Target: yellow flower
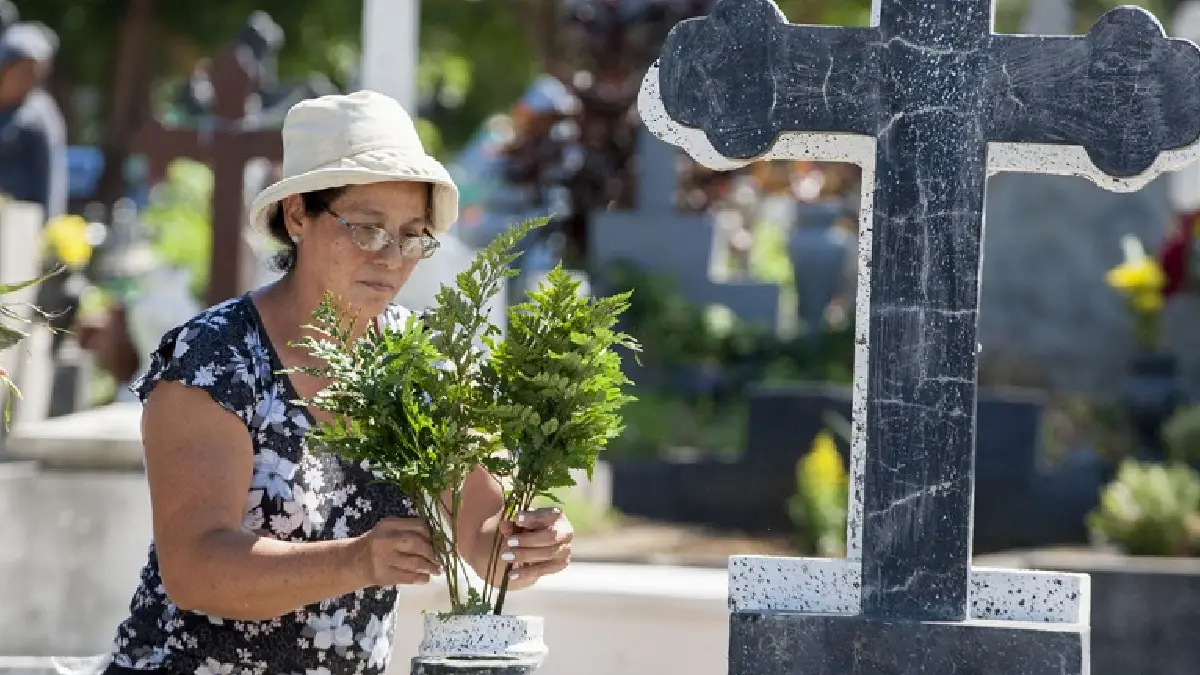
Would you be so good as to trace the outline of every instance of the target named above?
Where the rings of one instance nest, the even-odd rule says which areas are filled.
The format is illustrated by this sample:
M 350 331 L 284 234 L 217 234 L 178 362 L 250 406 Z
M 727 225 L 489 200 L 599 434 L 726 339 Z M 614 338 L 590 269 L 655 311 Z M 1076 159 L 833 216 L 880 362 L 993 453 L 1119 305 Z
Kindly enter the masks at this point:
M 1108 272 L 1107 279 L 1109 285 L 1117 289 L 1129 292 L 1148 291 L 1158 291 L 1164 287 L 1166 280 L 1165 275 L 1155 260 L 1147 257 L 1140 260 L 1126 261 Z
M 823 430 L 815 437 L 809 452 L 802 460 L 801 473 L 807 483 L 811 485 L 820 485 L 835 486 L 846 482 L 846 474 L 842 464 L 842 460 L 832 436 L 828 431 Z
M 1135 292 L 1130 295 L 1131 303 L 1136 311 L 1143 312 L 1156 312 L 1162 309 L 1164 302 L 1162 294 L 1155 291 L 1153 292 Z
M 87 233 L 89 226 L 85 219 L 77 215 L 64 215 L 55 218 L 48 222 L 43 230 L 43 238 L 45 243 L 59 261 L 70 267 L 81 267 L 87 264 L 91 257 L 93 248 L 88 238 Z

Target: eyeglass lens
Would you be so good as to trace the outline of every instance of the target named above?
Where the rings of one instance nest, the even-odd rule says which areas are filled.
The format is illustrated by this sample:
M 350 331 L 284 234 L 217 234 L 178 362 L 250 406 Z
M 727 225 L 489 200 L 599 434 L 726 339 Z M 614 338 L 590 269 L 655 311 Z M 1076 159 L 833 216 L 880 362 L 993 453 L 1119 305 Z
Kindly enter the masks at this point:
M 352 238 L 361 249 L 368 252 L 378 252 L 382 250 L 394 241 L 393 236 L 382 228 L 373 226 L 362 226 L 351 229 Z M 426 235 L 418 237 L 401 237 L 399 243 L 400 252 L 402 256 L 416 259 L 430 257 L 437 247 L 436 241 Z

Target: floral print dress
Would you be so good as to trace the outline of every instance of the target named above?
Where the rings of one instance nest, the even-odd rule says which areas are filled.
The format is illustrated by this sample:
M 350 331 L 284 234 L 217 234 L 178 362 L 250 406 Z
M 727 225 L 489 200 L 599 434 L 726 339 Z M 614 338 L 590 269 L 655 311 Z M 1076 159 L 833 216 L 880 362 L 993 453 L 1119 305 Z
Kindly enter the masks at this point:
M 375 480 L 368 468 L 309 450 L 304 437 L 315 421 L 305 408 L 292 402 L 299 398 L 288 377 L 277 373 L 283 367 L 248 294 L 208 309 L 165 335 L 146 373 L 130 387 L 143 403 L 157 382 L 168 380 L 200 388 L 243 422 L 254 443 L 254 472 L 244 511 L 244 526 L 281 541 L 317 541 L 354 537 L 368 532 L 381 518 L 411 516 L 411 504 L 397 489 Z M 302 608 L 269 621 L 230 620 L 178 608 L 166 597 L 153 542 L 130 606 L 130 615 L 117 629 L 111 663 L 121 668 L 198 675 L 323 675 L 384 673 L 390 657 L 397 592 L 395 587 L 369 588 Z M 407 319 L 408 311 L 393 305 L 380 320 L 394 325 Z

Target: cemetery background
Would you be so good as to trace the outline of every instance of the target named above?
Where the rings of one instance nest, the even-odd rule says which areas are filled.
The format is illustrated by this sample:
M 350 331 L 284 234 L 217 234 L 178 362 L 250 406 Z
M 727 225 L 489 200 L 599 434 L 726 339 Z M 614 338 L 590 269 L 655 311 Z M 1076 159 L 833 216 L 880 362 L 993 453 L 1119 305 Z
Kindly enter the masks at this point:
M 646 134 L 626 110 L 663 33 L 661 25 L 646 38 L 580 26 L 585 35 L 635 41 L 640 62 L 612 62 L 599 47 L 574 55 L 575 62 L 611 78 L 582 91 L 579 77 L 546 67 L 561 46 L 530 47 L 515 28 L 523 18 L 483 3 L 422 4 L 423 130 L 446 157 L 465 144 L 456 169 L 478 192 L 457 229 L 466 246 L 484 242 L 497 225 L 550 206 L 567 215 L 557 237 L 529 244 L 524 284 L 562 255 L 601 288 L 634 287 L 631 330 L 649 346 L 628 434 L 610 454 L 601 479 L 566 502 L 582 530 L 579 573 L 528 597 L 529 607 L 553 621 L 587 620 L 588 630 L 606 631 L 637 613 L 660 634 L 651 644 L 604 651 L 551 633 L 552 648 L 571 660 L 548 666 L 654 672 L 648 655 L 677 631 L 706 630 L 708 652 L 679 637 L 697 672 L 724 672 L 725 573 L 690 575 L 675 585 L 649 564 L 724 567 L 727 554 L 841 554 L 844 546 L 846 433 L 852 361 L 858 170 L 850 165 L 770 163 L 727 174 L 709 173 Z M 1117 476 L 1122 457 L 1200 459 L 1200 410 L 1189 405 L 1197 379 L 1194 298 L 1186 289 L 1163 306 L 1160 339 L 1176 366 L 1149 343 L 1142 359 L 1122 295 L 1105 285 L 1105 273 L 1122 263 L 1122 235 L 1134 234 L 1155 254 L 1176 221 L 1191 224 L 1198 209 L 1165 179 L 1134 195 L 1113 195 L 1074 178 L 1004 175 L 991 178 L 980 331 L 981 361 L 976 550 L 997 552 L 1002 566 L 1094 571 L 1093 641 L 1136 645 L 1127 656 L 1140 672 L 1176 672 L 1137 660 L 1178 649 L 1195 619 L 1197 566 L 1182 559 L 1159 561 L 1086 553 L 1097 532 L 1107 533 L 1118 549 L 1155 556 L 1200 554 L 1200 500 L 1193 476 L 1177 466 L 1129 465 Z M 51 382 L 30 381 L 26 417 L 9 443 L 0 520 L 11 524 L 5 540 L 30 542 L 17 557 L 0 559 L 9 578 L 29 578 L 28 589 L 0 618 L 0 655 L 48 654 L 45 636 L 72 625 L 54 648 L 78 654 L 102 649 L 133 578 L 44 561 L 60 552 L 45 532 L 65 534 L 117 570 L 140 566 L 144 536 L 129 524 L 145 522 L 133 407 L 100 405 L 118 395 L 152 334 L 206 304 L 217 215 L 209 207 L 218 175 L 197 164 L 130 161 L 124 202 L 101 210 L 113 139 L 93 133 L 75 151 L 77 209 L 87 227 L 61 228 L 97 245 L 81 274 L 91 282 L 78 302 L 80 353 L 68 339 Z M 268 130 L 293 96 L 357 86 L 353 70 L 318 65 L 329 81 L 300 75 L 315 65 L 296 62 L 296 39 L 279 44 L 269 23 L 235 37 L 252 47 L 264 68 L 242 85 L 267 106 L 253 118 Z M 1010 3 L 1001 7 L 1000 27 L 1066 19 L 1067 26 L 1030 26 L 1030 32 L 1083 32 L 1105 6 L 1083 2 L 1058 18 Z M 270 7 L 273 20 L 302 27 L 319 13 L 322 38 L 354 45 L 359 19 L 314 3 L 294 11 Z M 864 3 L 780 3 L 793 20 L 865 25 Z M 204 78 L 196 76 L 163 118 L 186 128 L 205 124 Z M 240 15 L 216 18 L 189 57 L 226 50 L 252 3 Z M 613 143 L 572 143 L 571 122 L 580 130 L 603 129 Z M 25 503 L 61 503 L 44 521 L 30 519 Z M 492 64 L 480 44 L 524 60 L 526 65 Z M 156 295 L 142 294 L 129 281 L 150 268 Z M 259 163 L 243 179 L 249 193 L 271 170 Z M 146 30 L 134 10 L 107 25 Z M 0 253 L 31 239 L 9 230 Z M 240 288 L 268 274 L 247 264 Z M 1102 486 L 1116 477 L 1105 509 L 1098 512 Z M 281 84 L 269 65 L 276 59 L 292 77 Z M 1008 553 L 1064 545 L 1071 553 Z M 72 58 L 96 60 L 95 40 Z M 189 269 L 190 277 L 157 267 L 154 260 Z M 1147 617 L 1146 628 L 1136 632 L 1130 616 Z M 82 610 L 69 603 L 81 594 L 91 598 Z M 148 16 L 178 27 L 171 13 Z M 160 13 L 165 4 L 130 3 Z M 240 244 L 245 261 L 256 242 Z M 497 144 L 513 150 L 497 161 Z M 642 266 L 620 265 L 632 254 Z M 634 625 L 614 635 L 638 635 Z M 619 180 L 595 184 L 609 172 Z

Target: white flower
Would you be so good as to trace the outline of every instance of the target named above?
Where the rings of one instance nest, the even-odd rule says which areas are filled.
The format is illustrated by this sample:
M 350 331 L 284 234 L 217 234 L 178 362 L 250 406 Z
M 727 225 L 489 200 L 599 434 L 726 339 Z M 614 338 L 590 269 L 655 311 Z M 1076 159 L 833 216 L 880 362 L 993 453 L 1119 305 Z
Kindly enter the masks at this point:
M 248 512 L 261 506 L 264 492 L 262 489 L 252 489 L 248 491 L 246 500 L 244 506 L 244 512 Z
M 280 536 L 285 536 L 289 535 L 298 529 L 302 529 L 306 535 L 311 534 L 312 528 L 312 523 L 307 516 L 300 501 L 288 500 L 282 503 L 281 512 L 271 516 L 270 521 L 271 529 Z M 303 498 L 303 491 L 297 486 L 298 497 Z
M 215 364 L 210 363 L 197 369 L 192 382 L 193 386 L 202 387 L 206 387 L 214 385 L 216 381 L 214 376 Z
M 195 675 L 231 675 L 234 668 L 234 664 L 223 664 L 211 658 L 207 658 L 205 663 L 195 670 Z
M 256 407 L 256 421 L 259 429 L 274 425 L 279 425 L 287 421 L 287 404 L 280 386 L 275 386 L 263 394 Z
M 376 616 L 372 615 L 366 628 L 359 638 L 358 643 L 362 650 L 369 655 L 368 667 L 383 667 L 390 653 L 390 637 L 387 630 L 388 624 L 387 620 L 382 621 Z
M 310 525 L 306 530 L 310 531 L 314 527 L 319 528 L 323 526 L 325 517 L 320 511 L 321 497 L 315 490 L 305 491 L 298 487 L 295 490 L 298 502 L 302 505 L 305 515 L 310 520 Z
M 333 615 L 322 614 L 309 620 L 308 626 L 316 632 L 312 643 L 317 650 L 326 650 L 332 647 L 348 647 L 354 644 L 354 635 L 352 626 L 343 624 L 346 613 L 345 608 L 337 610 Z
M 333 528 L 332 535 L 334 539 L 344 539 L 350 536 L 346 517 L 342 516 L 336 520 Z
M 277 498 L 292 499 L 292 490 L 288 481 L 292 480 L 296 471 L 296 465 L 288 459 L 282 457 L 270 448 L 262 448 L 255 458 L 255 466 L 251 488 L 264 489 L 268 497 Z
M 173 358 L 177 360 L 184 356 L 187 352 L 189 348 L 187 340 L 189 331 L 185 329 L 178 334 L 173 351 Z
M 334 506 L 341 507 L 345 505 L 348 495 L 351 491 L 351 486 L 344 485 L 334 490 L 328 495 Z

